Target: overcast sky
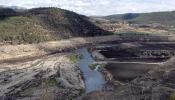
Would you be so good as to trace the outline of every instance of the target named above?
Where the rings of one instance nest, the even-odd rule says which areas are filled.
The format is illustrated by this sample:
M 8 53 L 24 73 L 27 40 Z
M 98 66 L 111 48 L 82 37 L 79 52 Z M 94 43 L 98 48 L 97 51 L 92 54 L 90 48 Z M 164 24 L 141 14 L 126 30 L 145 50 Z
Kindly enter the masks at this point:
M 88 15 L 109 15 L 113 14 L 130 13 L 134 13 L 147 12 L 164 11 L 168 11 L 175 10 L 175 0 L 0 0 L 0 5 L 11 6 L 18 6 L 27 8 L 42 7 L 57 7 L 73 11 L 81 14 Z

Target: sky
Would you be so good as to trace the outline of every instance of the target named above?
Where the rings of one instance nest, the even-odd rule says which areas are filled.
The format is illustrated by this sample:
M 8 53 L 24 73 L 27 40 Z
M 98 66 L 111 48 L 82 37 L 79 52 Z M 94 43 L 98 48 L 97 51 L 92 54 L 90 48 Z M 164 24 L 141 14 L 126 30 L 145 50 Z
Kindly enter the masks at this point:
M 58 7 L 64 9 L 70 10 L 76 12 L 80 14 L 91 16 L 103 16 L 115 14 L 132 13 L 138 13 L 151 12 L 166 11 L 170 11 L 175 10 L 175 0 L 0 0 L 0 5 L 9 6 L 18 6 L 27 8 L 44 7 Z

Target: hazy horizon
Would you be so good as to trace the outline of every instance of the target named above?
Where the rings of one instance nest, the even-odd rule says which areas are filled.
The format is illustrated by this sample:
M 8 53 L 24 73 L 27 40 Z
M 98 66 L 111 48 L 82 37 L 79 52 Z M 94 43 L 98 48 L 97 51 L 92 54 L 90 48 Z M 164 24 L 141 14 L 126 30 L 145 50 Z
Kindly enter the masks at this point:
M 12 0 L 0 0 L 1 4 L 0 5 L 7 6 L 16 6 L 23 7 L 28 9 L 32 8 L 45 7 L 56 7 L 68 10 L 73 11 L 77 13 L 89 16 L 104 16 L 116 14 L 133 13 L 141 13 L 158 12 L 167 11 L 171 11 L 175 10 L 175 0 L 153 0 L 116 0 L 118 1 L 112 0 L 71 0 L 42 0 L 38 1 L 34 0 L 25 0 L 27 1 L 16 0 L 10 1 Z

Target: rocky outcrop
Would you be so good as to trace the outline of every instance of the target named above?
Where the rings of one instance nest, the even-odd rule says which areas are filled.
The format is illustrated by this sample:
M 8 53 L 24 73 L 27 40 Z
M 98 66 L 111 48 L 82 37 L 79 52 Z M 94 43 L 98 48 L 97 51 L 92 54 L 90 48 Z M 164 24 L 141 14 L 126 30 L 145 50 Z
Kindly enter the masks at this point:
M 20 99 L 24 100 L 29 99 L 35 100 L 37 99 L 48 98 L 51 100 L 57 99 L 61 100 L 65 100 L 79 96 L 83 92 L 84 88 L 85 88 L 84 83 L 81 77 L 81 73 L 79 69 L 79 67 L 74 64 L 72 64 L 70 60 L 66 57 L 66 55 L 59 54 L 55 54 L 55 55 L 50 56 L 35 60 L 31 61 L 14 63 L 4 63 L 0 65 L 0 89 L 1 87 L 0 94 L 0 99 L 3 100 L 11 99 L 13 100 Z

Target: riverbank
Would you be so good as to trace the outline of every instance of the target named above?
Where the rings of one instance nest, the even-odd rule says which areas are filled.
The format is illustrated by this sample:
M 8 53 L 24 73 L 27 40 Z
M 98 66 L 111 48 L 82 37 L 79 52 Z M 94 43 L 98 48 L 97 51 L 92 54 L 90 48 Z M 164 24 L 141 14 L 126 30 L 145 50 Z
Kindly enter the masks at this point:
M 116 98 L 120 100 L 167 100 L 171 100 L 170 98 L 174 97 L 175 89 L 175 83 L 174 79 L 175 71 L 175 66 L 174 68 L 175 60 L 174 55 L 175 54 L 171 53 L 170 58 L 165 61 L 153 62 L 152 61 L 146 62 L 142 62 L 136 61 L 138 62 L 126 61 L 117 61 L 116 59 L 112 59 L 108 60 L 108 58 L 107 58 L 100 53 L 95 51 L 100 51 L 100 49 L 107 50 L 101 47 L 103 46 L 98 46 L 101 48 L 93 49 L 94 50 L 92 53 L 97 62 L 96 63 L 102 64 L 101 72 L 104 74 L 106 80 L 109 87 L 105 87 L 105 91 L 95 91 L 90 93 L 83 96 L 80 100 L 99 100 L 104 99 L 111 100 L 115 100 Z M 167 51 L 174 51 L 174 46 L 165 45 L 163 49 L 168 48 Z M 110 50 L 111 50 L 109 46 L 107 44 L 106 48 Z M 113 52 L 113 54 L 116 53 L 122 55 L 122 53 L 117 52 Z M 155 48 L 160 48 L 157 44 Z M 160 52 L 157 57 L 161 56 Z M 124 52 L 123 54 L 126 54 L 128 52 Z M 151 49 L 155 46 L 150 46 L 152 47 Z M 135 52 L 134 53 L 130 53 L 130 54 L 134 54 Z M 122 57 L 120 56 L 115 56 L 118 57 Z M 115 50 L 117 50 L 116 47 Z
M 172 58 L 172 59 L 163 64 L 162 66 L 154 68 L 154 69 L 149 71 L 149 72 L 144 74 L 129 82 L 124 84 L 121 84 L 116 81 L 112 81 L 113 86 L 114 84 L 115 89 L 112 91 L 101 91 L 95 92 L 88 94 L 81 98 L 81 100 L 99 100 L 104 99 L 111 100 L 115 100 L 116 98 L 120 100 L 173 100 L 175 92 L 175 82 L 174 78 L 175 72 L 174 62 L 174 58 Z M 167 64 L 168 62 L 168 66 Z
M 82 79 L 82 74 L 79 67 L 76 64 L 72 63 L 68 56 L 71 54 L 55 54 L 53 55 L 34 60 L 30 61 L 23 62 L 9 63 L 4 63 L 0 65 L 0 95 L 0 99 L 3 100 L 31 99 L 32 100 L 45 99 L 56 100 L 54 99 L 63 100 L 68 100 L 74 98 L 81 95 L 84 91 L 85 87 L 83 77 Z
M 106 42 L 110 42 L 120 40 L 119 36 L 115 35 L 110 35 L 108 36 L 99 36 L 95 37 L 81 38 L 83 37 L 78 38 L 64 39 L 66 40 L 54 41 L 48 42 L 36 44 L 29 44 L 23 45 L 25 44 L 19 45 L 4 45 L 0 46 L 0 61 L 1 63 L 15 60 L 16 62 L 19 59 L 27 59 L 31 58 L 40 57 L 46 55 L 53 54 L 59 52 L 65 51 L 69 51 L 73 49 L 75 49 L 82 46 L 92 44 L 92 45 L 95 44 Z

